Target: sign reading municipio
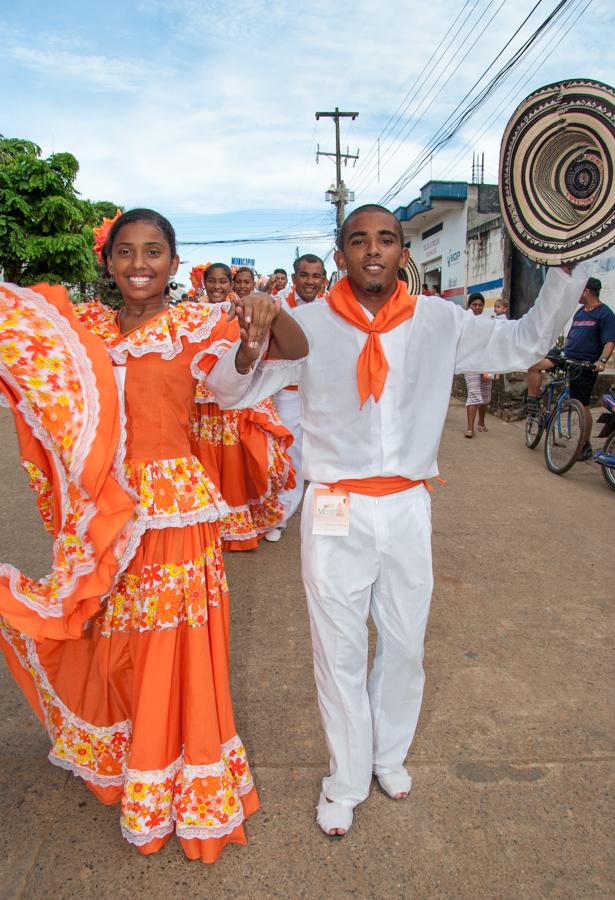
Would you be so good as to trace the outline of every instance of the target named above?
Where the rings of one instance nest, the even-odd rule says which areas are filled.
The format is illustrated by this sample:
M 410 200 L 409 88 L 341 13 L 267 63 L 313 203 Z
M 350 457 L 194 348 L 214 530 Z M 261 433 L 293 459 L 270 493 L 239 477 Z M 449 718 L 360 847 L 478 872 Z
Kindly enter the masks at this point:
M 232 257 L 231 260 L 231 265 L 244 266 L 255 268 L 255 259 L 248 258 L 244 258 Z

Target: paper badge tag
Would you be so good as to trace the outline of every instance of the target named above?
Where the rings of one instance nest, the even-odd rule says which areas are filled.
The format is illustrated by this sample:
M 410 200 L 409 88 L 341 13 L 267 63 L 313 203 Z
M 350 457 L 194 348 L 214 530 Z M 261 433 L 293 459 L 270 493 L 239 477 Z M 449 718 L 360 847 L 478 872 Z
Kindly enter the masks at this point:
M 350 520 L 350 497 L 348 492 L 340 489 L 315 488 L 313 495 L 313 526 L 312 531 L 313 535 L 348 536 Z

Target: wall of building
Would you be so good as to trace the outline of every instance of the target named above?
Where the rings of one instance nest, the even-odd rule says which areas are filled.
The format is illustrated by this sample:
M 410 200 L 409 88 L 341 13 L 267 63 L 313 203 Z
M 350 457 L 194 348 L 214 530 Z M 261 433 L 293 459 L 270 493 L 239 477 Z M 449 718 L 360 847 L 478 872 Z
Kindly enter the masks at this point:
M 442 216 L 435 224 L 423 231 L 416 233 L 406 226 L 404 230 L 411 242 L 410 253 L 419 270 L 422 282 L 426 281 L 432 288 L 436 282 L 441 295 L 463 305 L 465 288 L 465 251 L 467 220 L 467 207 L 461 203 L 458 208 L 443 210 Z M 434 233 L 433 228 L 441 224 L 442 228 Z M 439 271 L 437 277 L 434 273 L 437 268 Z
M 484 295 L 486 302 L 486 308 L 491 308 L 495 300 L 501 297 L 503 293 L 503 267 L 505 240 L 501 218 L 498 216 L 468 231 L 467 236 L 466 259 L 466 291 L 468 295 L 474 292 L 480 292 Z

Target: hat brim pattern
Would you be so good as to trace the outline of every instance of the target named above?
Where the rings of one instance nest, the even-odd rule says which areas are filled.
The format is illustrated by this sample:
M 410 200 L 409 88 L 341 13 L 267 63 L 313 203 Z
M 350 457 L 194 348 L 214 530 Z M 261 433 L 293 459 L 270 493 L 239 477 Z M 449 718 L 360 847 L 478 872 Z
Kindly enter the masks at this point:
M 615 190 L 613 149 L 615 145 L 615 88 L 597 81 L 585 79 L 559 82 L 536 90 L 518 107 L 508 123 L 501 143 L 499 191 L 504 224 L 514 244 L 530 259 L 545 265 L 571 264 L 595 256 L 615 243 Z
M 408 279 L 408 292 L 411 296 L 420 294 L 421 290 L 421 283 L 419 271 L 413 259 L 410 256 L 404 270 Z

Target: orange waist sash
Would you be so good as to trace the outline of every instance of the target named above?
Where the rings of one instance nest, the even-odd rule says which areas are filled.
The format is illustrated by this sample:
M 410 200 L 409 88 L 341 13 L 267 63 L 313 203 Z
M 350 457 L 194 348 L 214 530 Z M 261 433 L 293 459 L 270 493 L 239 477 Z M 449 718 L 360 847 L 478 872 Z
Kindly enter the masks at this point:
M 333 484 L 327 485 L 332 489 L 341 489 L 352 493 L 356 493 L 371 496 L 384 496 L 405 491 L 425 483 L 424 480 L 415 481 L 401 476 L 375 476 L 371 478 L 339 480 Z

